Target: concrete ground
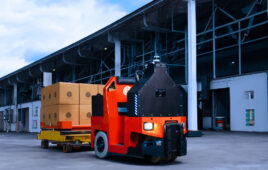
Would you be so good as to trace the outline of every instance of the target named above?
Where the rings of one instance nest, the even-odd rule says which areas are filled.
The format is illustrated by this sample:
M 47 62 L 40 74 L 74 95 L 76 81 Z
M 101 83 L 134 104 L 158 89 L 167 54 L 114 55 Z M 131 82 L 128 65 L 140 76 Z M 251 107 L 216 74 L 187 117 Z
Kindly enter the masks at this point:
M 138 169 L 166 169 L 170 170 L 187 169 L 193 170 L 194 169 L 248 169 L 268 169 L 268 133 L 252 133 L 230 132 L 204 132 L 204 136 L 199 138 L 188 138 L 188 155 L 183 157 L 177 158 L 175 162 L 167 164 L 153 165 L 147 163 L 140 159 L 123 157 L 114 157 L 104 160 L 99 159 L 94 155 L 94 151 L 88 151 L 88 150 L 70 153 L 63 153 L 54 146 L 48 149 L 40 149 L 40 141 L 36 140 L 36 135 L 32 134 L 0 133 L 0 169 L 80 169 L 78 170 L 87 169 L 104 169 L 102 170 L 123 169 L 131 170 Z

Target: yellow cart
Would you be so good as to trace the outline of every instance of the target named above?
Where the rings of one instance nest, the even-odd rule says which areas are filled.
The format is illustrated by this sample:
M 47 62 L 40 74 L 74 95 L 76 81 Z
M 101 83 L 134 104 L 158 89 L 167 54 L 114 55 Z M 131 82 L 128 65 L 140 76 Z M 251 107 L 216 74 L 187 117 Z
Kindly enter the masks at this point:
M 43 148 L 45 149 L 49 147 L 49 143 L 56 144 L 57 144 L 58 148 L 59 146 L 63 146 L 62 147 L 63 152 L 67 153 L 71 152 L 73 147 L 80 147 L 83 145 L 90 145 L 91 143 L 91 131 L 68 131 L 48 130 L 42 130 L 38 136 L 38 140 L 41 140 L 41 148 Z

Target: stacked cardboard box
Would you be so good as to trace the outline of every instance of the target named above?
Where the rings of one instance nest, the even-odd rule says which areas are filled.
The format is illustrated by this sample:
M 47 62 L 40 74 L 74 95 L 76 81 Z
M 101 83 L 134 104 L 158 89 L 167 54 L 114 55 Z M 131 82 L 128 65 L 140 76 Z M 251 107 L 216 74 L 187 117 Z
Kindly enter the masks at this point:
M 99 94 L 103 94 L 103 91 L 104 85 L 85 84 L 79 84 L 80 86 L 80 125 L 86 125 L 91 124 L 92 108 L 92 96 Z
M 60 83 L 62 82 L 43 88 L 41 94 L 41 115 L 40 119 L 41 119 L 41 128 L 62 129 L 72 129 L 75 125 L 76 127 L 83 126 L 91 126 L 92 104 L 92 95 L 97 95 L 98 93 L 102 94 L 103 92 L 104 85 L 86 84 L 64 83 Z

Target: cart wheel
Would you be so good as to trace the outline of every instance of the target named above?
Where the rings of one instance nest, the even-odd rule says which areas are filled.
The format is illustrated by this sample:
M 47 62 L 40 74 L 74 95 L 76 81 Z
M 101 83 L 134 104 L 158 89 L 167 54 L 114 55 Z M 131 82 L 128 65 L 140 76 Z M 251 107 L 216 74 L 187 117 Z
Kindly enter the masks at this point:
M 62 145 L 61 144 L 57 144 L 57 149 L 61 149 L 62 147 Z
M 81 146 L 72 146 L 72 149 L 76 151 L 81 149 Z
M 104 158 L 108 157 L 108 139 L 106 133 L 102 132 L 98 132 L 95 138 L 94 143 L 94 148 L 96 156 L 100 158 Z
M 172 156 L 164 158 L 164 161 L 168 163 L 171 162 L 175 161 L 177 157 L 178 156 Z
M 45 149 L 49 147 L 49 143 L 48 140 L 42 140 L 41 143 L 41 148 Z
M 66 153 L 70 153 L 72 150 L 72 146 L 69 144 L 64 144 L 62 148 L 63 148 L 63 152 Z
M 149 157 L 145 157 L 145 160 L 150 163 L 155 164 L 159 163 L 162 159 L 160 158 L 162 157 L 154 156 L 147 156 Z

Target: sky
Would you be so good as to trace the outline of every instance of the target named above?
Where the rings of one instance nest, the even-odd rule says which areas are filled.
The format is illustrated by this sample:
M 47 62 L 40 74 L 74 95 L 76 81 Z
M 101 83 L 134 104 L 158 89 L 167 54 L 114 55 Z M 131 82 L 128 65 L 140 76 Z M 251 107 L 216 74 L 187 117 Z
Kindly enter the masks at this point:
M 84 37 L 89 35 L 115 21 L 151 1 L 152 0 L 0 0 L 0 77 L 8 74 L 45 56 L 54 52 L 79 40 Z

